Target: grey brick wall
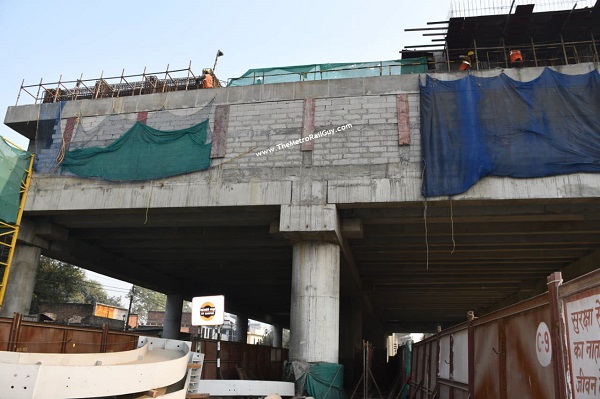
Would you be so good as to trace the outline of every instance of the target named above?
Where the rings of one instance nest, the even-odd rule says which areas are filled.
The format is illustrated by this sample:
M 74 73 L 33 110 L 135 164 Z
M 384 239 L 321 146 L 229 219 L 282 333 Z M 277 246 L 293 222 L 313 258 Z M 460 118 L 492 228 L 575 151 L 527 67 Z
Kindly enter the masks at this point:
M 314 151 L 301 151 L 300 143 L 284 149 L 284 144 L 301 138 L 303 118 L 303 100 L 290 95 L 290 99 L 283 98 L 276 101 L 257 99 L 228 101 L 215 101 L 211 108 L 193 107 L 148 112 L 147 124 L 162 130 L 176 130 L 195 124 L 208 115 L 212 118 L 216 104 L 230 104 L 230 108 L 225 157 L 211 160 L 211 168 L 219 168 L 219 178 L 224 182 L 273 179 L 296 180 L 300 174 L 319 174 L 320 178 L 335 179 L 346 179 L 355 176 L 377 178 L 397 178 L 420 175 L 421 165 L 419 123 L 419 94 L 414 90 L 399 90 L 392 87 L 387 94 L 346 93 L 342 96 L 315 96 L 315 132 L 346 126 L 345 130 L 314 139 Z M 137 119 L 137 111 L 109 116 L 91 116 L 80 118 L 81 129 L 76 129 L 70 149 L 84 147 L 107 146 L 122 135 Z M 396 94 L 408 93 L 411 139 L 411 145 L 399 145 Z M 37 172 L 60 174 L 56 160 L 61 144 L 61 132 L 55 132 L 51 147 L 38 153 Z M 258 156 L 257 152 L 271 149 L 271 152 Z M 66 118 L 60 122 L 63 130 L 66 124 Z M 329 93 L 336 83 L 330 81 Z M 245 88 L 227 88 L 232 91 Z M 199 175 L 202 180 L 211 177 Z

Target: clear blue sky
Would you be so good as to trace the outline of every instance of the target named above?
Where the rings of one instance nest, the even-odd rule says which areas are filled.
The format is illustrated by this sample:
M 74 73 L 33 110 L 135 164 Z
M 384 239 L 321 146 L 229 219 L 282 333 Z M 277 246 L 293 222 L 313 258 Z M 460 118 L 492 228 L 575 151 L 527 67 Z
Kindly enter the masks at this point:
M 141 74 L 145 66 L 149 72 L 164 71 L 169 63 L 171 69 L 184 69 L 192 61 L 192 70 L 199 74 L 203 67 L 212 67 L 217 50 L 221 49 L 225 55 L 219 59 L 216 73 L 220 80 L 239 76 L 251 68 L 319 63 L 390 60 L 400 58 L 399 51 L 405 45 L 429 43 L 430 39 L 413 32 L 403 32 L 405 28 L 425 27 L 427 22 L 446 20 L 451 0 L 385 1 L 360 2 L 355 0 L 333 1 L 220 1 L 214 2 L 175 0 L 165 2 L 132 0 L 95 2 L 67 0 L 0 0 L 0 80 L 0 114 L 3 120 L 7 107 L 14 105 L 23 79 L 26 85 L 39 83 L 41 77 L 46 82 L 57 82 L 62 74 L 62 80 L 93 79 L 103 76 L 119 76 L 124 68 L 126 74 Z M 21 144 L 27 142 L 16 138 L 12 130 L 1 123 L 0 134 Z M 19 104 L 31 103 L 32 99 L 26 94 L 22 94 Z
M 405 28 L 426 27 L 426 22 L 446 20 L 451 0 L 385 1 L 360 2 L 355 0 L 317 1 L 217 1 L 213 2 L 174 0 L 165 2 L 132 0 L 91 2 L 78 0 L 0 0 L 0 114 L 3 122 L 7 107 L 14 105 L 23 79 L 26 85 L 39 83 L 41 77 L 46 82 L 57 82 L 62 74 L 62 80 L 93 79 L 103 76 L 119 76 L 125 68 L 125 74 L 141 74 L 146 66 L 148 72 L 164 71 L 169 63 L 171 69 L 186 69 L 191 60 L 193 72 L 199 74 L 204 67 L 212 67 L 217 50 L 221 49 L 225 55 L 219 59 L 216 74 L 222 80 L 242 75 L 247 70 L 253 68 L 321 63 L 391 60 L 400 58 L 399 52 L 405 45 L 426 44 L 430 41 L 419 33 L 404 32 Z M 111 296 L 122 295 L 130 285 L 89 273 L 89 277 L 102 283 Z M 25 148 L 28 141 L 0 123 L 0 134 Z M 34 101 L 23 92 L 18 104 L 29 104 Z

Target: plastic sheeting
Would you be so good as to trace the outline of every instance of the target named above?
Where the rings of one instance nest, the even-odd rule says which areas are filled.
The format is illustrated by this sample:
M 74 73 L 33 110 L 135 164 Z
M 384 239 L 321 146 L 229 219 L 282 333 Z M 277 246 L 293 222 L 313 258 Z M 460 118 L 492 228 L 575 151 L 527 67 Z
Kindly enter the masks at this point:
M 18 216 L 21 200 L 21 190 L 22 184 L 26 179 L 32 154 L 26 151 L 18 149 L 10 145 L 0 135 L 0 220 L 8 224 L 15 225 Z
M 211 142 L 207 143 L 208 119 L 200 123 L 185 129 L 170 131 L 161 131 L 137 122 L 117 140 L 108 146 L 103 148 L 95 147 L 72 150 L 67 153 L 62 164 L 62 170 L 70 172 L 83 177 L 97 177 L 109 180 L 138 181 L 156 179 L 207 169 L 210 165 Z
M 281 67 L 250 69 L 245 74 L 238 78 L 231 79 L 227 86 L 244 86 L 258 84 L 263 84 L 319 80 L 362 77 L 396 75 L 412 73 L 422 73 L 427 72 L 428 68 L 427 57 L 420 58 L 372 62 L 316 64 Z
M 519 178 L 530 178 L 582 172 L 600 172 L 600 74 L 596 71 L 580 75 L 566 75 L 546 68 L 539 77 L 529 82 L 519 82 L 503 74 L 497 77 L 483 78 L 470 75 L 457 81 L 440 81 L 427 75 L 425 85 L 420 86 L 422 148 L 424 174 L 422 192 L 425 197 L 460 194 L 466 191 L 484 176 L 507 176 Z

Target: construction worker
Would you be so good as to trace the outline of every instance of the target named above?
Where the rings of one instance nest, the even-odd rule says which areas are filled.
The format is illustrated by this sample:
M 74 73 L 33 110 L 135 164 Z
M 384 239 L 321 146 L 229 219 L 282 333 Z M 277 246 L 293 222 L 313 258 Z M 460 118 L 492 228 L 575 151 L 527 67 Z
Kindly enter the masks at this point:
M 458 70 L 463 71 L 471 69 L 472 57 L 474 55 L 474 51 L 469 51 L 465 57 L 465 55 L 461 55 L 460 57 L 462 61 L 460 66 Z
M 212 74 L 212 70 L 208 68 L 207 68 L 203 70 L 203 75 L 202 88 L 213 88 L 214 86 L 214 80 Z
M 472 63 L 472 58 L 474 54 L 474 52 L 473 51 L 469 51 L 466 55 L 461 55 L 460 57 L 462 61 L 459 70 L 463 71 L 471 69 Z
M 511 50 L 509 54 L 509 57 L 511 66 L 520 67 L 523 65 L 523 58 L 521 53 L 520 50 Z

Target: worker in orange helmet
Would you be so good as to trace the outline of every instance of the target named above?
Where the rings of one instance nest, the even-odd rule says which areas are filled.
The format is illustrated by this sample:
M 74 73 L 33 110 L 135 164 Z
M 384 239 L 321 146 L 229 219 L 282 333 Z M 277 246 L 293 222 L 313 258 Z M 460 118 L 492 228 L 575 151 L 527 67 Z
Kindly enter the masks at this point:
M 465 57 L 465 55 L 461 55 L 460 57 L 462 61 L 460 66 L 458 70 L 463 71 L 471 69 L 472 57 L 474 55 L 474 51 L 469 51 Z
M 202 88 L 213 88 L 214 86 L 214 78 L 213 78 L 211 69 L 207 68 L 203 70 L 203 75 Z
M 523 64 L 523 58 L 521 53 L 520 50 L 511 50 L 509 54 L 510 62 L 511 66 L 521 67 Z

